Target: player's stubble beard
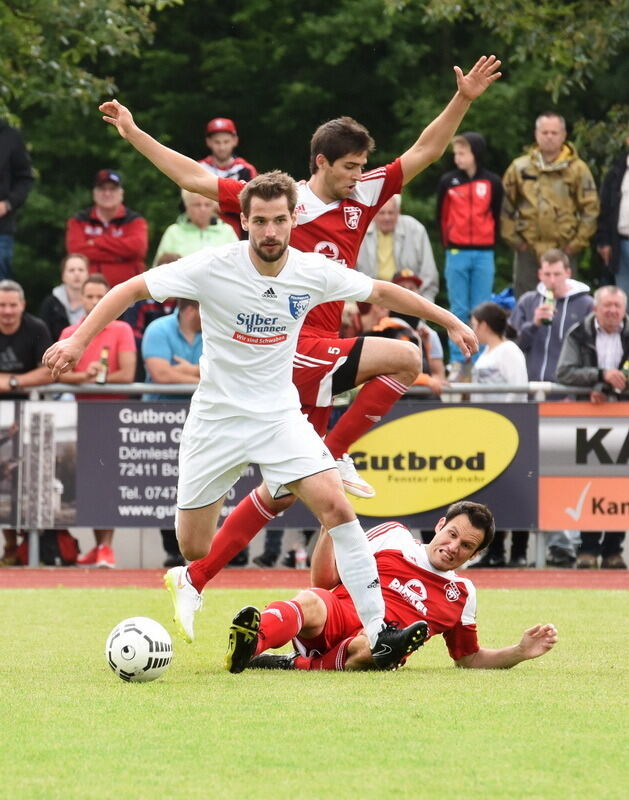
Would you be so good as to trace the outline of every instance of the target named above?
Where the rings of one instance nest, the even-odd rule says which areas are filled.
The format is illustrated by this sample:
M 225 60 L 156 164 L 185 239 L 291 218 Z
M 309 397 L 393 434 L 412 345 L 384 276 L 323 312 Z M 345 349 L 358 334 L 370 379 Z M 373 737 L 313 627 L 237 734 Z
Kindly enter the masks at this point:
M 266 263 L 274 263 L 280 261 L 283 257 L 288 247 L 289 241 L 288 236 L 285 240 L 271 239 L 273 240 L 264 239 L 259 243 L 250 238 L 249 243 L 258 258 Z M 270 252 L 262 248 L 266 245 L 276 245 L 280 249 Z

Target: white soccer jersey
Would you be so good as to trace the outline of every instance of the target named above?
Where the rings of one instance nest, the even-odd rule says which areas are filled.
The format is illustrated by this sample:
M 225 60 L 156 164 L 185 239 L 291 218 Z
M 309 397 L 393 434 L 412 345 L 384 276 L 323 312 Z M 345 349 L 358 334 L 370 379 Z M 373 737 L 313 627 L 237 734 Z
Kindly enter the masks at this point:
M 291 234 L 291 245 L 304 252 L 321 253 L 331 260 L 351 268 L 355 267 L 359 249 L 372 219 L 392 195 L 401 191 L 403 176 L 400 158 L 391 163 L 364 173 L 348 198 L 326 204 L 313 193 L 307 183 L 298 183 L 297 224 Z M 315 330 L 326 336 L 336 337 L 340 328 L 343 303 L 337 302 L 317 308 L 314 313 L 309 313 L 305 325 L 310 336 Z M 228 179 L 219 179 L 219 203 L 222 211 L 236 213 L 240 211 L 239 194 L 244 184 Z
M 286 409 L 300 407 L 298 394 L 292 382 L 292 362 L 298 334 L 307 312 L 320 303 L 337 300 L 363 301 L 373 292 L 373 281 L 360 273 L 348 270 L 319 254 L 299 252 L 290 246 L 286 263 L 277 277 L 262 276 L 255 268 L 248 254 L 249 242 L 243 241 L 216 248 L 205 248 L 178 261 L 151 269 L 144 275 L 151 297 L 160 302 L 171 296 L 199 300 L 202 324 L 203 352 L 200 362 L 200 384 L 193 398 L 193 408 L 201 418 L 218 419 L 239 414 L 275 417 Z

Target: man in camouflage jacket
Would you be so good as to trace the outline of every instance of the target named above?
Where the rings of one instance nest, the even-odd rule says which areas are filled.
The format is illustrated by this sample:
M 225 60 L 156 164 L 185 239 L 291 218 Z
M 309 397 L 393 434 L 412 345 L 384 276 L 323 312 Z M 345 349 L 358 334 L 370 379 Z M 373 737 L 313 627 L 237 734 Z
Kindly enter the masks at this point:
M 599 207 L 597 190 L 590 169 L 578 156 L 574 145 L 566 141 L 566 130 L 564 118 L 553 112 L 546 112 L 537 118 L 535 132 L 536 144 L 524 155 L 514 159 L 503 176 L 504 195 L 501 217 L 501 233 L 504 239 L 514 250 L 513 283 L 516 297 L 536 287 L 540 256 L 548 249 L 558 248 L 570 255 L 573 277 L 577 274 L 577 257 L 587 246 L 596 229 Z

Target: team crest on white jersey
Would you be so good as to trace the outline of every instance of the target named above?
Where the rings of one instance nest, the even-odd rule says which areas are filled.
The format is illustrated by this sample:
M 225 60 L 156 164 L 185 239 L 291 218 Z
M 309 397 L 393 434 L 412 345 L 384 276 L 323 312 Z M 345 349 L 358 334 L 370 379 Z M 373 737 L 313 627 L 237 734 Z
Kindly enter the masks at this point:
M 450 602 L 456 602 L 460 598 L 461 594 L 460 590 L 455 582 L 449 582 L 444 588 L 446 599 Z
M 301 295 L 289 295 L 289 310 L 294 319 L 298 319 L 305 314 L 309 305 L 311 297 L 308 293 Z
M 358 227 L 361 215 L 363 210 L 356 206 L 345 206 L 343 209 L 344 213 L 345 223 L 348 228 L 355 231 Z

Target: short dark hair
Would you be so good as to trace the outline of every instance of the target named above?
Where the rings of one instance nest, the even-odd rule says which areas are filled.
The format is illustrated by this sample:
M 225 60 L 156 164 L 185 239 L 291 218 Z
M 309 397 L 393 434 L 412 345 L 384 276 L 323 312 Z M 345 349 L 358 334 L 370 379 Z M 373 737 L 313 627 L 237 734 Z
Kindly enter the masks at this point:
M 82 260 L 85 264 L 89 270 L 89 260 L 84 254 L 78 253 L 67 253 L 62 259 L 60 263 L 60 273 L 62 278 L 67 262 L 71 259 L 77 258 Z
M 181 311 L 188 307 L 193 306 L 197 308 L 200 306 L 197 300 L 185 298 L 177 298 L 177 307 L 179 311 Z
M 506 310 L 501 306 L 491 301 L 487 301 L 476 306 L 471 313 L 471 317 L 475 318 L 478 322 L 485 322 L 493 332 L 500 336 L 505 336 L 508 324 L 508 316 Z
M 365 127 L 350 117 L 345 116 L 325 122 L 316 129 L 311 139 L 310 154 L 310 171 L 313 175 L 317 170 L 316 159 L 317 155 L 322 154 L 330 164 L 342 157 L 352 153 L 372 152 L 375 147 L 375 142 Z
M 487 547 L 492 543 L 495 533 L 495 522 L 493 514 L 489 508 L 483 504 L 471 501 L 463 500 L 451 504 L 447 510 L 445 517 L 446 524 L 458 515 L 465 515 L 473 527 L 484 532 L 483 538 L 480 543 L 475 552 L 479 552 Z
M 297 202 L 297 189 L 294 179 L 282 171 L 275 170 L 260 175 L 249 182 L 243 187 L 239 197 L 242 212 L 245 217 L 249 216 L 252 197 L 257 197 L 265 201 L 269 201 L 284 196 L 286 197 L 290 214 L 294 212 Z
M 82 291 L 83 291 L 86 285 L 91 283 L 105 286 L 108 292 L 110 290 L 111 286 L 105 277 L 105 276 L 99 273 L 93 273 L 88 276 L 81 287 Z

